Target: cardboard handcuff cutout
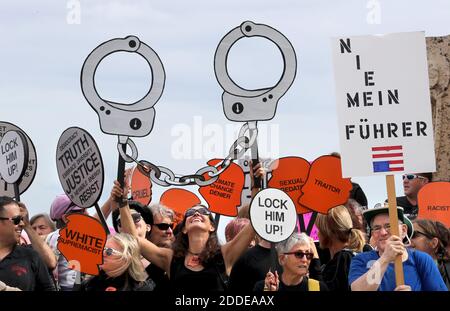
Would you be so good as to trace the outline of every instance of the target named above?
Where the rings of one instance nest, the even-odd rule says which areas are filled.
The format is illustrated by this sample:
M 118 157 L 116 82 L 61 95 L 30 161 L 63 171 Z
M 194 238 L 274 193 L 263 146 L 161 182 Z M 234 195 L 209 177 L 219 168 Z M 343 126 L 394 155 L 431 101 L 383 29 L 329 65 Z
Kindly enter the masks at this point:
M 292 84 L 296 76 L 297 62 L 295 52 L 292 45 L 285 36 L 273 28 L 263 24 L 257 24 L 250 21 L 246 21 L 233 29 L 222 38 L 215 52 L 214 65 L 216 78 L 224 91 L 222 96 L 223 110 L 225 115 L 230 121 L 245 122 L 240 131 L 237 139 L 232 145 L 227 156 L 214 165 L 209 165 L 201 168 L 192 174 L 184 175 L 176 174 L 166 167 L 156 165 L 148 161 L 138 160 L 138 153 L 136 145 L 129 137 L 142 137 L 148 135 L 153 127 L 155 116 L 154 106 L 161 96 L 164 88 L 165 77 L 164 68 L 158 55 L 147 45 L 134 36 L 110 40 L 101 44 L 91 52 L 84 63 L 81 74 L 81 88 L 86 99 L 99 116 L 101 130 L 107 134 L 118 135 L 118 144 L 119 158 L 118 179 L 123 178 L 123 173 L 125 162 L 136 162 L 139 171 L 149 177 L 151 181 L 163 187 L 195 185 L 202 187 L 210 185 L 218 181 L 219 175 L 227 169 L 233 161 L 243 157 L 246 151 L 251 149 L 253 159 L 258 159 L 257 140 L 257 121 L 264 121 L 271 120 L 275 115 L 278 102 Z M 153 77 L 153 83 L 148 93 L 139 101 L 130 105 L 105 101 L 99 96 L 95 87 L 94 78 L 96 70 L 102 59 L 111 54 L 118 51 L 133 52 L 143 56 L 151 68 Z M 279 49 L 283 57 L 284 65 L 282 77 L 273 87 L 250 90 L 239 87 L 229 76 L 227 70 L 227 63 L 229 50 L 239 39 L 253 37 L 263 37 L 273 42 Z M 126 145 L 131 146 L 131 155 L 126 153 Z

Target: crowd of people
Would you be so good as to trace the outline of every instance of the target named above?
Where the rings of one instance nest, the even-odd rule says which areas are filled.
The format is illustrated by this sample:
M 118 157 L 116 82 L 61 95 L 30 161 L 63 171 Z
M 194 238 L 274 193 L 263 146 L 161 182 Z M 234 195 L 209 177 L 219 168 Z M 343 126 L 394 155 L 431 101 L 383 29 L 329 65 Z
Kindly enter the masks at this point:
M 248 217 L 248 206 L 243 206 L 236 218 L 229 222 L 225 229 L 226 243 L 220 243 L 214 218 L 207 206 L 199 204 L 188 208 L 182 218 L 176 221 L 174 211 L 160 204 L 145 205 L 128 198 L 128 191 L 115 180 L 109 199 L 100 207 L 104 218 L 111 216 L 113 225 L 103 250 L 103 260 L 98 276 L 85 275 L 74 269 L 58 249 L 59 230 L 65 226 L 70 214 L 88 214 L 86 209 L 74 205 L 66 195 L 58 195 L 50 205 L 49 214 L 43 213 L 29 217 L 26 205 L 6 196 L 0 197 L 0 291 L 130 291 L 195 292 L 224 291 L 235 293 L 275 291 L 447 291 L 450 287 L 450 231 L 443 223 L 427 219 L 418 219 L 417 192 L 432 179 L 430 174 L 405 174 L 403 178 L 405 196 L 397 198 L 399 226 L 398 235 L 393 234 L 390 226 L 387 202 L 367 209 L 367 200 L 360 186 L 354 183 L 348 204 L 335 207 L 325 215 L 319 214 L 315 221 L 318 231 L 318 242 L 297 229 L 288 239 L 278 243 L 272 243 L 257 236 Z M 403 259 L 404 284 L 396 286 L 394 261 L 399 255 Z M 265 171 L 258 166 L 253 176 L 261 177 Z M 260 190 L 252 187 L 253 196 Z

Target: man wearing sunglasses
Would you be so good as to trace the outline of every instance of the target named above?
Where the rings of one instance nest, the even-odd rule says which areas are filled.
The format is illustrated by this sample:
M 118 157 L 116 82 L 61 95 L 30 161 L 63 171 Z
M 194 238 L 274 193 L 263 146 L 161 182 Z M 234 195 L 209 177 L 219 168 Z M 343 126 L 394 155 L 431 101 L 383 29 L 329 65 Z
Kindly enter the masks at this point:
M 152 227 L 149 240 L 159 247 L 171 248 L 172 244 L 175 239 L 173 232 L 174 220 L 174 212 L 171 210 L 160 204 L 157 204 L 150 206 L 154 221 Z
M 397 206 L 403 207 L 405 213 L 411 221 L 418 216 L 418 207 L 417 196 L 421 188 L 425 185 L 432 180 L 432 173 L 417 173 L 415 174 L 405 174 L 402 176 L 403 180 L 403 184 L 404 192 L 405 196 L 401 196 L 396 198 L 397 202 Z
M 51 291 L 55 289 L 44 263 L 36 252 L 31 248 L 17 245 L 22 231 L 24 227 L 24 220 L 19 206 L 11 197 L 1 196 L 0 199 L 0 280 L 9 286 L 16 287 L 22 290 L 31 291 Z

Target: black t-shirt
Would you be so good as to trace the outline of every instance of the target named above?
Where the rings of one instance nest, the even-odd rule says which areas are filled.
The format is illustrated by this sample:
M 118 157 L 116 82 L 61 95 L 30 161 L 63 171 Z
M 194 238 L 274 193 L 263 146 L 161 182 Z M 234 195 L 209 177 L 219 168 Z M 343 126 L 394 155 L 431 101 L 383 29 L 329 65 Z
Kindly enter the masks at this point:
M 24 291 L 55 291 L 54 285 L 51 279 L 46 266 L 39 256 L 37 252 L 31 248 L 22 246 L 15 246 L 11 253 L 0 261 L 0 280 L 9 286 L 18 288 Z
M 291 292 L 305 292 L 309 291 L 308 282 L 308 277 L 305 276 L 299 284 L 295 285 L 289 285 L 289 286 L 284 284 L 280 278 L 279 288 L 278 291 Z M 258 281 L 255 285 L 253 289 L 256 292 L 262 292 L 264 288 L 264 280 L 260 281 Z M 329 290 L 327 286 L 324 282 L 319 281 L 319 285 L 320 291 L 327 291 Z
M 418 205 L 412 205 L 409 201 L 406 196 L 401 196 L 403 197 L 398 197 L 396 198 L 397 206 L 399 206 L 403 207 L 404 211 L 404 214 L 411 220 L 415 219 L 417 217 L 418 213 Z
M 234 264 L 230 274 L 230 290 L 234 292 L 251 292 L 253 289 L 257 281 L 264 280 L 267 273 L 270 268 L 273 273 L 275 269 L 281 276 L 282 269 L 279 264 L 275 249 L 274 250 L 257 245 L 248 249 Z
M 348 283 L 348 278 L 350 267 L 351 260 L 354 256 L 353 252 L 344 249 L 336 253 L 333 257 L 324 267 L 322 273 L 323 280 L 331 291 L 350 291 L 350 287 Z
M 193 271 L 189 269 L 184 265 L 185 257 L 173 257 L 170 270 L 170 282 L 171 290 L 177 292 L 185 291 L 188 292 L 200 292 L 223 291 L 227 290 L 227 285 L 228 279 L 225 272 L 225 266 L 221 251 L 219 251 L 208 263 L 204 264 L 203 263 L 204 269 L 200 271 Z
M 162 269 L 155 265 L 150 263 L 146 268 L 146 271 L 155 284 L 155 288 L 154 291 L 157 292 L 168 292 L 170 288 L 170 282 L 166 272 Z
M 126 273 L 118 277 L 112 278 L 107 276 L 107 275 L 104 271 L 100 271 L 99 275 L 93 277 L 83 282 L 80 287 L 79 291 L 108 291 L 128 291 L 152 291 L 155 286 L 153 282 L 150 278 L 143 282 L 138 282 L 133 279 Z

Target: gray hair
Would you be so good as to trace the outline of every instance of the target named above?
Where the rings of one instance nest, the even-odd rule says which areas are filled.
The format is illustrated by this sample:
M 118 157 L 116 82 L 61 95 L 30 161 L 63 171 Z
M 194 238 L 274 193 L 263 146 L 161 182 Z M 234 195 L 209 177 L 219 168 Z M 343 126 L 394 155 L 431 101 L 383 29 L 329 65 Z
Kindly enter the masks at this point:
M 53 222 L 47 213 L 43 213 L 35 215 L 30 219 L 30 225 L 33 225 L 39 218 L 43 218 L 47 223 L 49 227 L 50 227 L 52 231 L 55 231 L 56 229 L 55 223 Z
M 154 204 L 150 206 L 149 207 L 151 212 L 153 216 L 153 218 L 158 215 L 164 218 L 165 217 L 167 217 L 171 219 L 172 222 L 174 219 L 174 211 L 169 208 L 161 204 Z
M 310 240 L 309 236 L 304 233 L 300 233 L 294 232 L 289 238 L 279 243 L 275 246 L 277 251 L 278 255 L 282 255 L 282 254 L 290 251 L 294 246 L 298 244 L 303 245 L 310 245 Z

